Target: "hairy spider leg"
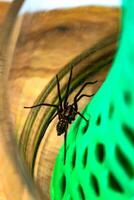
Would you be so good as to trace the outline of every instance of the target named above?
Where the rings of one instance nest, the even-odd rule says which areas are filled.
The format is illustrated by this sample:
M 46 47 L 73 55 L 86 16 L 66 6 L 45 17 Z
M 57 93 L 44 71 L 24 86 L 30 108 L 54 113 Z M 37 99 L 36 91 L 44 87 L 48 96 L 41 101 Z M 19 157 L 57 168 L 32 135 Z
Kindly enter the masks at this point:
M 82 117 L 88 124 L 88 120 L 82 115 L 84 114 L 81 114 L 81 113 L 77 111 L 77 114 L 80 115 L 81 119 Z
M 78 92 L 75 96 L 74 98 L 74 102 L 77 102 L 77 99 L 80 94 L 85 87 L 89 84 L 94 84 L 98 82 L 99 81 L 95 81 L 91 82 L 85 82 Z
M 70 74 L 68 82 L 66 91 L 65 96 L 64 105 L 64 109 L 66 107 L 69 94 L 69 90 L 72 76 L 72 73 L 73 67 L 71 67 Z
M 52 117 L 49 122 L 49 125 L 53 120 L 59 113 L 60 112 L 56 112 Z
M 67 129 L 64 134 L 64 166 L 66 162 L 66 152 L 67 140 Z
M 60 86 L 59 82 L 58 75 L 56 75 L 57 85 L 57 89 L 59 100 L 59 105 L 60 111 L 63 110 L 62 105 L 62 100 L 60 90 Z
M 81 94 L 82 90 L 89 84 L 94 84 L 98 82 L 99 81 L 95 81 L 91 82 L 87 82 L 83 84 L 85 85 L 83 85 L 75 96 L 74 99 L 74 104 L 77 108 L 77 103 L 81 98 L 85 96 L 86 97 L 91 97 L 95 95 L 93 94 L 89 95 L 83 94 Z M 82 118 L 88 123 L 88 121 L 81 113 L 77 111 L 77 114 Z
M 76 101 L 77 102 L 83 97 L 91 97 L 95 95 L 95 94 L 88 95 L 84 94 L 83 94 L 79 96 Z

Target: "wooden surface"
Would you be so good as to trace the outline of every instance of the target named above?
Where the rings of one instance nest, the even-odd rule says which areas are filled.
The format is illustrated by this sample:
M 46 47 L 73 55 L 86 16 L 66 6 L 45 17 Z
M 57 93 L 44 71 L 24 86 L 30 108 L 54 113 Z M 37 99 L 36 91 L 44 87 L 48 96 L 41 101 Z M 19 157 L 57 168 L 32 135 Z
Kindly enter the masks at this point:
M 1 178 L 0 185 L 0 199 L 3 200 L 30 200 L 41 199 L 39 193 L 37 193 L 37 189 L 34 184 L 32 180 L 28 174 L 21 159 L 15 139 L 13 136 L 13 127 L 11 121 L 9 109 L 8 81 L 8 75 L 11 64 L 12 56 L 12 52 L 14 48 L 16 38 L 12 38 L 12 32 L 16 21 L 16 17 L 17 13 L 23 2 L 23 0 L 14 0 L 11 5 L 5 4 L 0 3 L 0 14 L 1 18 L 0 25 L 0 180 Z M 42 199 L 46 198 L 44 196 Z
M 0 2 L 0 12 L 1 10 L 0 15 L 0 27 L 1 25 L 8 10 L 10 5 L 10 3 L 2 2 Z
M 18 144 L 20 141 L 23 127 L 27 117 L 29 110 L 26 110 L 22 107 L 32 105 L 34 101 L 38 96 L 42 90 L 47 84 L 56 74 L 60 69 L 72 59 L 86 49 L 94 45 L 98 41 L 110 34 L 119 30 L 119 11 L 118 9 L 98 7 L 84 7 L 82 8 L 44 12 L 39 12 L 35 14 L 26 14 L 16 27 L 16 31 L 18 31 L 21 22 L 21 28 L 13 59 L 12 66 L 10 73 L 10 102 L 13 122 L 15 129 L 15 134 Z M 49 193 L 50 179 L 56 155 L 63 141 L 62 137 L 57 137 L 55 129 L 56 119 L 48 129 L 46 138 L 45 136 L 39 145 L 34 170 L 34 178 L 39 187 L 44 194 L 47 194 L 47 199 L 49 199 Z M 36 133 L 36 129 L 40 120 L 38 119 L 33 128 L 33 133 L 31 138 L 29 138 L 26 154 L 27 161 L 31 162 L 30 158 L 29 158 L 32 153 L 32 142 Z M 108 70 L 107 68 L 100 72 L 98 76 L 100 80 L 103 80 Z M 87 88 L 85 92 L 91 93 L 97 89 L 98 85 L 94 88 Z M 87 99 L 79 105 L 81 111 L 88 100 Z

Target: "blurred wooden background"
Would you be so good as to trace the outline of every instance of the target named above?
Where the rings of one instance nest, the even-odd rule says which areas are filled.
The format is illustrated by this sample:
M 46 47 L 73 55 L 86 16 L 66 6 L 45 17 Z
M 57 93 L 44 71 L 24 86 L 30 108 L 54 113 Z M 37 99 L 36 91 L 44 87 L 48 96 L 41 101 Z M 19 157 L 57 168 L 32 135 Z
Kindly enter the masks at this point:
M 10 97 L 12 117 L 14 125 L 16 140 L 19 142 L 24 124 L 28 114 L 29 110 L 26 110 L 22 107 L 32 105 L 34 101 L 47 84 L 56 74 L 60 69 L 72 59 L 83 51 L 83 50 L 88 48 L 106 36 L 119 31 L 119 21 L 120 11 L 116 8 L 94 7 L 83 7 L 64 10 L 55 10 L 47 12 L 40 12 L 33 14 L 26 14 L 22 17 L 19 17 L 15 30 L 13 42 L 19 33 L 19 35 L 13 58 L 12 67 L 10 74 Z M 50 180 L 55 158 L 59 148 L 63 141 L 63 139 L 56 136 L 55 126 L 56 120 L 55 120 L 48 130 L 46 138 L 44 137 L 39 147 L 34 169 L 34 178 L 42 192 L 47 194 L 47 198 L 49 199 L 49 188 Z M 9 6 L 9 3 L 0 3 L 0 27 Z M 29 140 L 27 151 L 28 157 L 32 152 L 32 142 Z M 107 73 L 106 69 L 100 75 L 99 79 L 104 79 Z M 95 89 L 90 87 L 86 89 L 89 94 Z M 80 104 L 80 109 L 82 109 L 87 101 L 86 100 Z M 1 194 L 4 191 L 0 191 Z

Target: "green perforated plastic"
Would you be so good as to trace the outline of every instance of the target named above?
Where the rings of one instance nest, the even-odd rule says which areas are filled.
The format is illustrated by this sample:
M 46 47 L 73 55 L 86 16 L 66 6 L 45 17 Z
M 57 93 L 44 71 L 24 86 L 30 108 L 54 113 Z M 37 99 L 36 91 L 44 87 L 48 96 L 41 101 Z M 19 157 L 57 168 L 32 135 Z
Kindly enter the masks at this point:
M 98 199 L 105 200 L 134 200 L 134 0 L 123 1 L 123 22 L 122 31 L 119 48 L 114 62 L 106 80 L 89 104 L 86 107 L 83 112 L 84 116 L 89 119 L 89 123 L 87 127 L 85 121 L 79 117 L 78 117 L 71 127 L 68 134 L 67 141 L 67 154 L 65 167 L 63 162 L 64 152 L 63 145 L 60 150 L 56 160 L 51 182 L 51 200 L 94 200 Z

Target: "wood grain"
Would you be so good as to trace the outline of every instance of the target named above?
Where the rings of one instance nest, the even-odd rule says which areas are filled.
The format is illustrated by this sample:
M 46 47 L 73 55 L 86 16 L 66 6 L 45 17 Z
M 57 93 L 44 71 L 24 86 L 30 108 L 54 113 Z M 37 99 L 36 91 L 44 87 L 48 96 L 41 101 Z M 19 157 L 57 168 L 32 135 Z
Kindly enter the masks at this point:
M 0 15 L 0 27 L 5 17 L 10 5 L 10 3 L 4 2 L 0 2 L 0 12 L 1 10 Z

